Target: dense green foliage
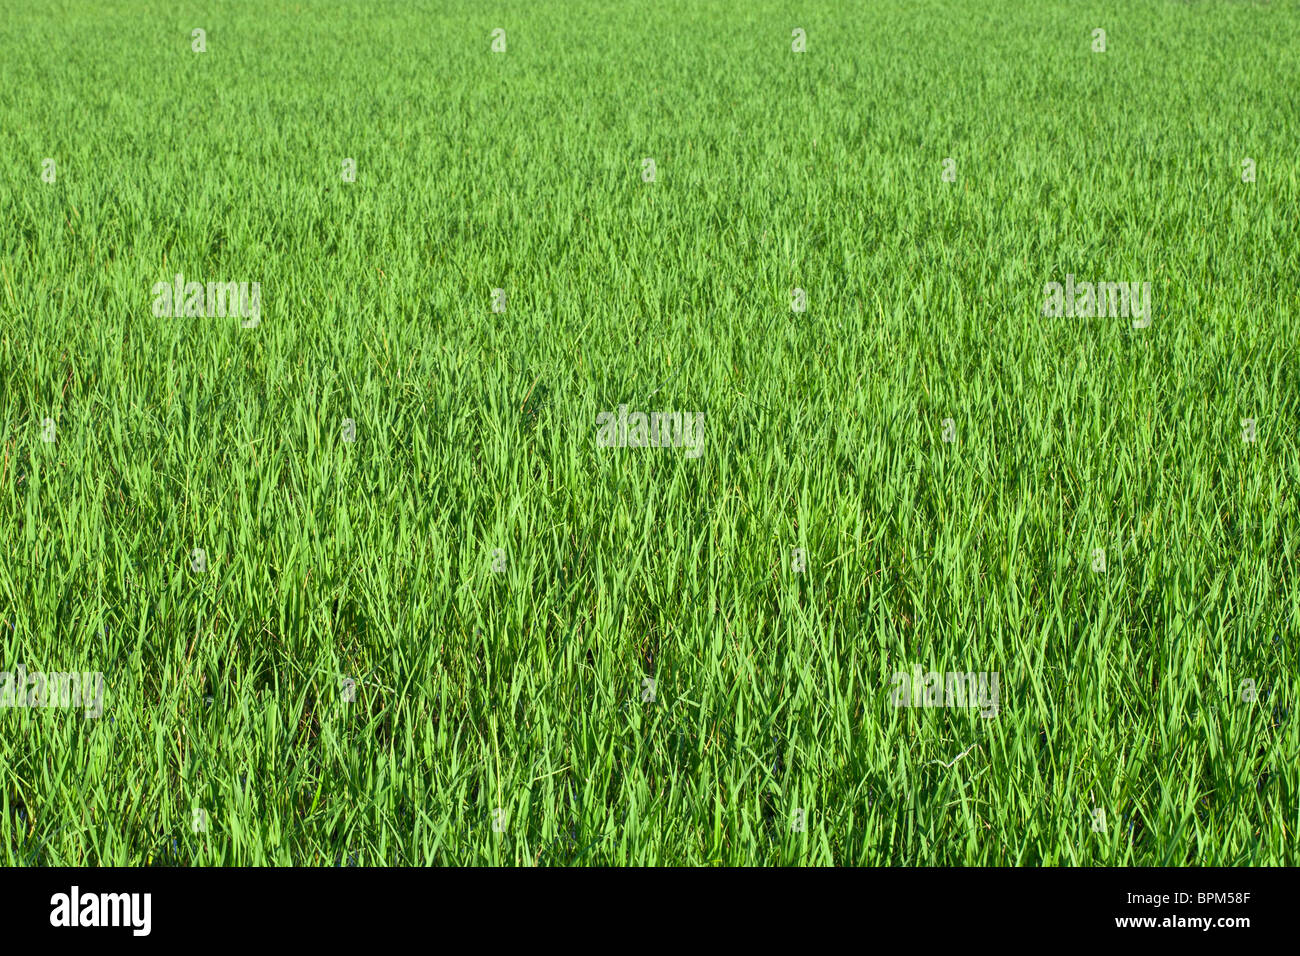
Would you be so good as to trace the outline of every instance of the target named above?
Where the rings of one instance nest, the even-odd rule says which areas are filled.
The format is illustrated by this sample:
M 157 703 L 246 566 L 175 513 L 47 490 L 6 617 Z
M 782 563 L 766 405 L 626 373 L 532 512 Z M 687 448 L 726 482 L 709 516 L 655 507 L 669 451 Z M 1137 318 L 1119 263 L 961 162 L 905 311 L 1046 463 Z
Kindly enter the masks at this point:
M 103 717 L 68 708 L 0 708 L 0 864 L 1295 864 L 1300 811 L 1297 312 L 1300 265 L 1300 6 L 1293 2 L 657 2 L 222 4 L 3 0 L 0 50 L 0 670 L 103 672 Z M 596 416 L 620 407 L 704 413 L 704 451 L 598 446 Z M 260 282 L 260 319 L 155 316 L 153 286 L 180 274 L 200 282 Z M 999 710 L 893 707 L 893 674 L 922 670 L 998 673 Z M 1151 320 L 1043 316 L 1045 283 L 1151 282 Z

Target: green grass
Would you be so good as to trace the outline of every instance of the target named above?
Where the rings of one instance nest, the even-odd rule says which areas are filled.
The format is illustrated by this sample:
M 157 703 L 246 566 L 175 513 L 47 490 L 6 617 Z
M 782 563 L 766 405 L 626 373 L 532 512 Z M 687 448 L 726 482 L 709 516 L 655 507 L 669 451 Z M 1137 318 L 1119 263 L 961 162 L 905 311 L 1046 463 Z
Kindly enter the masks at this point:
M 660 2 L 222 4 L 3 0 L 0 41 L 0 670 L 104 672 L 104 717 L 63 709 L 0 709 L 0 862 L 11 865 L 158 864 L 1296 864 L 1300 806 L 1297 364 L 1300 6 L 1293 2 Z M 596 415 L 620 406 L 705 412 L 704 451 L 596 447 Z M 1000 674 L 1000 713 L 891 707 L 891 675 L 921 668 Z M 261 320 L 154 317 L 151 287 L 175 276 L 262 283 Z M 1044 283 L 1151 281 L 1153 322 L 1042 316 Z M 807 289 L 807 312 L 791 311 L 791 288 Z M 207 53 L 191 52 L 192 28 L 207 30 Z

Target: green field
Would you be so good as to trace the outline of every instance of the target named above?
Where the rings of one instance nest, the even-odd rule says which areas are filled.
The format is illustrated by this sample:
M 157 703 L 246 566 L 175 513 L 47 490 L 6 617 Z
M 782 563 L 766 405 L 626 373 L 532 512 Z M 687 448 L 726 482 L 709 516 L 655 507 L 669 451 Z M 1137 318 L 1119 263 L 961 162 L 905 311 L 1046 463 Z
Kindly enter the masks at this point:
M 0 863 L 11 865 L 767 865 L 1296 865 L 1300 814 L 1300 509 L 1300 338 L 1300 2 L 1000 0 L 817 2 L 161 2 L 0 0 L 0 672 L 103 674 L 102 716 L 17 689 L 0 712 Z M 628 411 L 703 413 L 696 447 L 606 447 L 597 416 Z M 1047 284 L 1148 282 L 1147 319 L 1045 311 Z M 996 674 L 996 706 L 896 706 L 896 674 Z M 256 316 L 156 308 L 179 273 L 186 283 L 259 283 Z

